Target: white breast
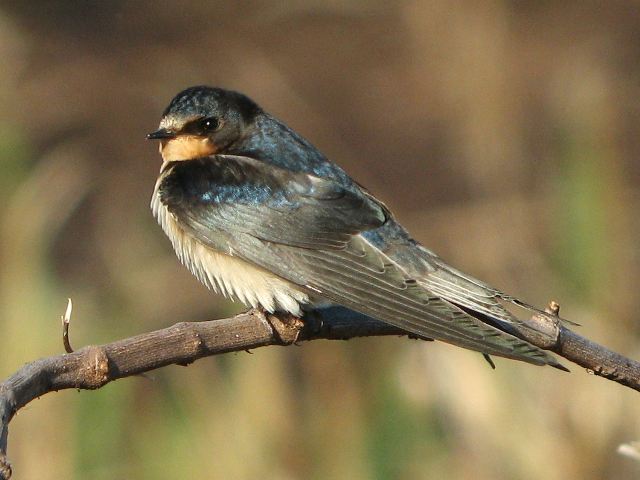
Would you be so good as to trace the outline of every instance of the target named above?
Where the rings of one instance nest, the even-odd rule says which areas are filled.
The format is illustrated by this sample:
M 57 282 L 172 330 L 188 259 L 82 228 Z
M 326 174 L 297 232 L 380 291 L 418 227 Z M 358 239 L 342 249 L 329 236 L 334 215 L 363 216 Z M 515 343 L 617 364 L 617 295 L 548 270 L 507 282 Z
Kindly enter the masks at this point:
M 270 312 L 279 311 L 289 312 L 297 316 L 301 315 L 300 305 L 309 302 L 308 295 L 295 285 L 241 259 L 215 250 L 201 243 L 185 232 L 176 219 L 161 202 L 158 193 L 159 179 L 155 187 L 151 203 L 151 208 L 156 218 L 173 245 L 175 251 L 181 262 L 207 287 L 232 299 L 236 298 L 245 304 L 254 307 L 261 306 Z

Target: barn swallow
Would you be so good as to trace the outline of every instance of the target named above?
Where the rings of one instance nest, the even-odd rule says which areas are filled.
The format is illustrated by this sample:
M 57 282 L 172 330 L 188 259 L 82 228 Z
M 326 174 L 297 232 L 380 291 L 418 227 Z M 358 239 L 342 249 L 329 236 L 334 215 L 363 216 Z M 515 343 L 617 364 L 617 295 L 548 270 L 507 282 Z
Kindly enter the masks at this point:
M 306 140 L 241 93 L 205 86 L 196 86 L 177 93 L 165 110 L 158 129 L 146 137 L 159 141 L 162 164 L 150 207 L 184 265 L 207 287 L 250 306 L 298 315 L 319 305 L 339 305 L 390 324 L 420 337 L 438 340 L 489 355 L 496 355 L 535 364 L 562 367 L 552 355 L 517 336 L 518 329 L 531 328 L 507 308 L 513 305 L 539 313 L 536 309 L 446 264 L 441 258 L 415 241 L 392 215 L 388 208 Z

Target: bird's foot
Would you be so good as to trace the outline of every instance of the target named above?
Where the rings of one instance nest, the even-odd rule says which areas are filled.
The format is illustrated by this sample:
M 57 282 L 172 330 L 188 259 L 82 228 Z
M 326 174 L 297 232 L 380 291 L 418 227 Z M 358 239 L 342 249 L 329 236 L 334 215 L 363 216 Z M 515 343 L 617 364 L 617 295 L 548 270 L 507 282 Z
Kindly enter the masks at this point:
M 279 338 L 281 345 L 291 345 L 297 341 L 305 325 L 304 321 L 300 318 L 290 313 L 277 312 L 273 313 L 268 312 L 259 306 L 258 308 L 253 309 L 253 311 L 263 317 L 272 328 L 274 333 Z

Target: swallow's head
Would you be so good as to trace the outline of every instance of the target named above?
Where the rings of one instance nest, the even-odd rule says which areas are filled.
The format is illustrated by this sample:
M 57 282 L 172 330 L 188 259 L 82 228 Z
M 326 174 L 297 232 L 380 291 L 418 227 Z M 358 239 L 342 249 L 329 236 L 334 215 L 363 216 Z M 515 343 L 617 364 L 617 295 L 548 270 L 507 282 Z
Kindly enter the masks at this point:
M 235 143 L 240 141 L 255 117 L 261 110 L 251 99 L 239 93 L 218 88 L 203 86 L 187 88 L 175 96 L 163 113 L 159 129 L 147 135 L 148 139 L 160 140 L 160 149 L 164 162 L 187 160 L 225 152 Z

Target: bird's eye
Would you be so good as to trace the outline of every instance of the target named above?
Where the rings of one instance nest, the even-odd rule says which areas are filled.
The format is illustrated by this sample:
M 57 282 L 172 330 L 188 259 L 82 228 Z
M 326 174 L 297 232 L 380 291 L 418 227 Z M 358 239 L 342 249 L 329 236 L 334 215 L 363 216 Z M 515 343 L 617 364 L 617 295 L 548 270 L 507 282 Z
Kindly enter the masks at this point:
M 215 130 L 219 127 L 220 123 L 218 119 L 214 117 L 209 117 L 204 119 L 202 119 L 200 124 L 202 129 L 206 132 L 210 132 Z

